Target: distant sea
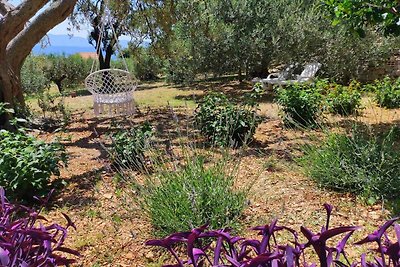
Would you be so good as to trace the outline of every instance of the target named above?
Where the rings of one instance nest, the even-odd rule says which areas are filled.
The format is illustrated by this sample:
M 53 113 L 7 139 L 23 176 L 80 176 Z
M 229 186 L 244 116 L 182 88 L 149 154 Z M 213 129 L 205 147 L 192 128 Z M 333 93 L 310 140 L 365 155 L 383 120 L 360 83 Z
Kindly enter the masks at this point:
M 72 37 L 68 35 L 55 35 L 49 34 L 48 37 L 49 44 L 42 48 L 41 44 L 37 44 L 33 49 L 33 54 L 37 55 L 44 54 L 55 54 L 62 55 L 60 54 L 70 55 L 75 54 L 81 52 L 96 52 L 95 48 L 90 44 L 87 38 L 77 37 Z M 128 40 L 121 40 L 119 43 L 122 48 L 128 47 Z
M 39 46 L 35 46 L 33 50 L 33 54 L 37 55 L 44 54 L 56 54 L 60 55 L 63 54 L 67 55 L 71 55 L 82 52 L 96 52 L 94 48 L 92 47 L 82 47 L 76 46 L 78 47 L 70 46 L 48 46 L 44 48 L 42 48 Z

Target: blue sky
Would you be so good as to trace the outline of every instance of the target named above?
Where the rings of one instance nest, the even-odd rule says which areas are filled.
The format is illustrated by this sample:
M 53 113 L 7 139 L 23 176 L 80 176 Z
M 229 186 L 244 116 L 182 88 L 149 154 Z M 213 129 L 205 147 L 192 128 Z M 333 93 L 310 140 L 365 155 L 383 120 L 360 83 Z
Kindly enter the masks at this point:
M 81 25 L 81 31 L 77 31 L 76 29 L 72 29 L 72 31 L 68 31 L 69 26 L 68 24 L 68 20 L 67 18 L 64 22 L 58 25 L 49 32 L 49 34 L 64 35 L 68 34 L 72 34 L 73 36 L 82 37 L 86 38 L 88 35 L 88 27 L 84 25 Z M 17 5 L 21 3 L 23 1 L 19 0 L 10 0 L 9 2 L 13 4 L 13 5 Z

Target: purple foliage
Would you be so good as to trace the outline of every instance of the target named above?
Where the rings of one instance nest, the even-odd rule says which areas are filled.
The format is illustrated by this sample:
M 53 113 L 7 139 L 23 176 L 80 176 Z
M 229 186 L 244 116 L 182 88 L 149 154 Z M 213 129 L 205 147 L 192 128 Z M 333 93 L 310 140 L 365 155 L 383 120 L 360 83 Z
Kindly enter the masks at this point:
M 324 204 L 327 214 L 326 223 L 318 234 L 302 226 L 300 231 L 306 239 L 307 243 L 300 243 L 297 231 L 290 228 L 278 225 L 276 219 L 268 225 L 254 227 L 261 237 L 260 239 L 247 239 L 236 236 L 231 236 L 229 229 L 213 231 L 207 229 L 207 225 L 194 229 L 190 232 L 175 233 L 164 239 L 147 241 L 145 245 L 154 246 L 160 246 L 167 249 L 174 257 L 177 263 L 173 265 L 163 265 L 180 267 L 189 266 L 199 267 L 208 266 L 249 267 L 282 267 L 305 266 L 317 266 L 306 262 L 307 248 L 311 248 L 318 257 L 319 261 L 318 265 L 322 267 L 341 266 L 356 266 L 369 267 L 400 266 L 400 225 L 395 223 L 397 218 L 390 220 L 373 233 L 355 244 L 359 245 L 367 243 L 377 243 L 378 247 L 376 250 L 378 253 L 373 262 L 368 262 L 364 253 L 359 262 L 350 263 L 345 252 L 345 247 L 349 238 L 360 227 L 350 226 L 345 226 L 334 228 L 329 228 L 330 217 L 333 209 L 332 205 Z M 278 244 L 276 237 L 276 232 L 286 231 L 293 237 L 290 243 Z M 327 245 L 327 240 L 338 235 L 345 235 L 334 248 Z M 387 234 L 387 229 L 393 225 L 396 235 L 396 241 L 391 241 Z M 176 250 L 179 244 L 186 245 L 186 257 L 182 258 Z
M 21 205 L 15 205 L 8 202 L 5 196 L 4 188 L 0 188 L 0 267 L 38 267 L 67 266 L 75 261 L 61 255 L 66 254 L 79 256 L 78 252 L 63 246 L 67 235 L 67 229 L 70 227 L 76 228 L 71 220 L 67 215 L 63 214 L 67 221 L 67 226 L 63 227 L 57 224 L 53 224 L 46 226 L 42 224 L 43 221 L 47 222 L 46 218 L 41 215 L 37 211 Z M 42 201 L 42 205 L 47 202 L 48 198 Z

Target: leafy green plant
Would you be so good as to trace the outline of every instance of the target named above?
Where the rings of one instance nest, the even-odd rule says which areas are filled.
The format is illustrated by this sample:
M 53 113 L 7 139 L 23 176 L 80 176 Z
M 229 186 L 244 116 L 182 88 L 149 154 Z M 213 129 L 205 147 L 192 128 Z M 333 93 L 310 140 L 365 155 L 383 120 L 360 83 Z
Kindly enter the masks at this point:
M 149 148 L 150 140 L 153 134 L 152 128 L 150 124 L 146 122 L 139 126 L 124 131 L 120 131 L 112 135 L 112 144 L 110 152 L 110 156 L 112 161 L 114 165 L 124 168 L 130 168 L 140 170 L 144 168 L 146 163 L 145 160 L 145 151 Z
M 282 110 L 282 116 L 284 121 L 286 125 L 303 126 L 311 126 L 316 125 L 317 120 L 321 113 L 323 102 L 323 98 L 321 93 L 319 87 L 314 84 L 303 84 L 295 83 L 289 85 L 284 88 L 279 88 L 277 92 L 277 102 L 280 106 Z
M 256 105 L 250 105 L 245 103 L 244 105 L 236 105 L 231 101 L 222 93 L 212 93 L 205 96 L 197 107 L 196 109 L 195 116 L 196 122 L 201 132 L 210 140 L 212 144 L 219 146 L 233 146 L 235 147 L 250 142 L 260 121 L 256 113 Z M 252 100 L 251 103 L 255 104 Z
M 355 114 L 357 114 L 361 106 L 361 100 L 360 85 L 357 81 L 352 81 L 349 86 L 344 86 L 337 84 L 333 84 L 330 89 L 327 95 L 326 101 L 330 112 L 334 114 L 338 114 L 344 116 Z
M 391 80 L 389 77 L 385 77 L 384 79 L 379 81 L 379 80 L 375 81 L 374 85 L 375 89 L 375 97 L 378 105 L 382 107 L 389 108 L 399 108 L 400 106 L 400 79 L 395 80 Z
M 48 62 L 45 56 L 29 56 L 25 61 L 22 67 L 21 72 L 21 82 L 22 88 L 25 93 L 31 94 L 40 92 L 50 87 L 50 82 L 51 82 L 45 74 L 44 70 L 47 68 Z
M 40 127 L 47 130 L 52 130 L 57 128 L 64 127 L 70 122 L 71 114 L 65 105 L 64 101 L 64 97 L 60 94 L 52 94 L 47 90 L 38 93 L 38 105 L 42 113 L 40 117 L 38 118 Z
M 162 67 L 163 63 L 160 57 L 155 53 L 151 47 L 138 47 L 132 50 L 126 50 L 125 54 L 130 57 L 125 58 L 125 62 L 130 70 L 134 73 L 135 77 L 141 80 L 148 81 L 154 80 L 158 79 L 158 75 L 162 72 Z M 125 68 L 124 62 L 121 61 L 123 60 L 119 60 L 114 62 L 115 67 L 120 68 Z
M 400 167 L 400 153 L 395 147 L 396 130 L 394 129 L 382 136 L 373 135 L 370 131 L 362 131 L 358 128 L 354 128 L 349 134 L 333 133 L 328 134 L 326 140 L 320 145 L 309 145 L 304 148 L 305 155 L 301 158 L 300 162 L 307 174 L 318 182 L 321 186 L 337 190 L 361 195 L 367 199 L 373 202 L 383 197 L 389 199 L 397 196 L 400 189 L 400 182 L 398 175 L 398 170 Z
M 62 145 L 57 142 L 48 144 L 22 132 L 23 131 L 11 132 L 0 129 L 0 186 L 4 187 L 9 195 L 16 198 L 28 200 L 32 197 L 38 195 L 43 195 L 47 193 L 49 188 L 51 175 L 60 176 L 59 170 L 60 164 L 67 165 L 67 156 Z
M 194 156 L 186 161 L 186 165 L 175 171 L 170 171 L 160 172 L 158 176 L 158 182 L 150 186 L 149 192 L 144 195 L 145 199 L 145 203 L 153 225 L 159 235 L 163 235 L 185 230 L 195 225 L 199 225 L 209 223 L 214 229 L 224 227 L 234 227 L 238 226 L 238 220 L 245 206 L 245 202 L 246 192 L 242 190 L 233 190 L 234 177 L 228 173 L 226 159 L 220 160 L 214 163 L 206 164 L 204 156 Z

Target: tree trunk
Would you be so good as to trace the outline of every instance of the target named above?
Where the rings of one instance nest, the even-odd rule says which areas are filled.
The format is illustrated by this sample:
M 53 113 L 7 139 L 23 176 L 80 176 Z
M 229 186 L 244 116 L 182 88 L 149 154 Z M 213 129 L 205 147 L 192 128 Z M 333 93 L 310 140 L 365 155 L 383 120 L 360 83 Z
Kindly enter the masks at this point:
M 57 86 L 59 93 L 62 94 L 63 92 L 63 90 L 62 81 L 68 77 L 66 75 L 62 75 L 60 78 L 56 79 L 53 80 L 53 81 Z
M 0 68 L 0 102 L 6 103 L 6 108 L 21 109 L 25 109 L 25 102 L 20 80 L 20 70 L 16 71 L 12 70 L 10 66 L 6 66 L 9 64 L 3 63 Z M 0 128 L 11 129 L 12 128 L 9 122 L 13 118 L 13 114 L 9 113 L 4 113 L 6 114 L 1 114 L 0 119 Z
M 45 36 L 47 32 L 60 23 L 72 12 L 77 0 L 23 0 L 16 8 L 7 0 L 0 0 L 0 98 L 0 102 L 7 103 L 7 107 L 14 108 L 18 107 L 25 108 L 24 96 L 23 94 L 20 77 L 22 65 L 34 46 Z M 9 125 L 9 121 L 12 117 L 10 114 L 0 116 L 0 128 Z

